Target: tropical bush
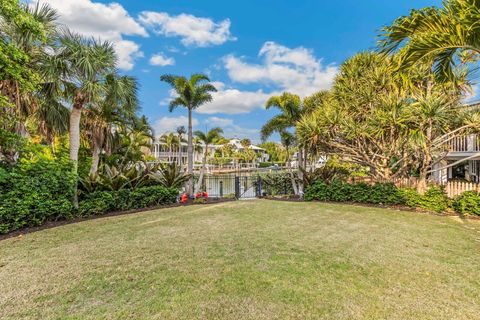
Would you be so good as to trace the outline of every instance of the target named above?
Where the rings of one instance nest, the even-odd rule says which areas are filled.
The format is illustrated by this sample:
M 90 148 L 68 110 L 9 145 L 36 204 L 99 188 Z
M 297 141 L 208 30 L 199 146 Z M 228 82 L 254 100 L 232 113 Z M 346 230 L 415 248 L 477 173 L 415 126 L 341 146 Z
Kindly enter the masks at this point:
M 429 188 L 423 195 L 419 194 L 415 189 L 409 188 L 399 188 L 398 192 L 404 200 L 404 205 L 414 208 L 418 208 L 431 211 L 437 212 L 439 213 L 447 211 L 452 208 L 452 203 L 448 198 L 443 188 L 434 186 Z
M 87 194 L 84 198 L 80 200 L 78 212 L 80 216 L 86 216 L 103 214 L 108 212 L 115 211 L 145 208 L 175 203 L 178 194 L 178 190 L 174 188 L 166 188 L 162 186 L 151 186 L 130 190 L 126 189 L 115 191 L 98 191 Z
M 294 192 L 291 180 L 290 173 L 282 172 L 277 173 L 262 173 L 258 175 L 261 179 L 262 183 L 262 190 L 268 195 L 290 194 L 294 194 Z M 258 180 L 256 180 L 254 185 L 258 185 Z
M 382 183 L 371 185 L 365 183 L 351 184 L 343 181 L 335 180 L 332 183 L 328 184 L 322 181 L 318 181 L 306 188 L 305 195 L 305 200 L 309 201 L 314 200 L 322 201 L 351 202 L 366 203 L 391 205 L 398 204 L 403 204 L 404 201 L 402 195 L 398 193 L 398 189 L 393 184 L 387 183 Z
M 73 172 L 71 164 L 67 161 L 42 159 L 38 159 L 34 161 L 23 160 L 19 165 L 12 168 L 4 168 L 0 170 L 0 233 L 6 233 L 24 227 L 37 226 L 48 220 L 54 220 L 68 218 L 72 217 L 73 213 L 72 200 L 75 188 L 76 176 Z
M 451 207 L 451 202 L 442 188 L 438 187 L 430 187 L 423 196 L 414 189 L 408 188 L 398 188 L 394 185 L 390 183 L 379 183 L 371 185 L 364 183 L 350 184 L 343 181 L 336 180 L 328 184 L 323 181 L 317 181 L 305 190 L 305 200 L 310 201 L 314 200 L 321 201 L 350 202 L 392 205 L 403 205 L 414 208 L 419 208 L 431 211 L 440 212 L 448 211 Z
M 467 191 L 456 197 L 453 202 L 453 207 L 455 211 L 463 215 L 480 215 L 480 193 L 473 191 Z
M 189 178 L 181 166 L 175 163 L 165 164 L 167 163 L 148 163 L 141 160 L 136 162 L 128 162 L 124 164 L 112 165 L 104 164 L 96 174 L 88 174 L 84 177 L 80 178 L 80 191 L 85 194 L 97 191 L 116 191 L 124 189 L 134 190 L 145 186 L 160 185 L 169 188 L 181 188 Z

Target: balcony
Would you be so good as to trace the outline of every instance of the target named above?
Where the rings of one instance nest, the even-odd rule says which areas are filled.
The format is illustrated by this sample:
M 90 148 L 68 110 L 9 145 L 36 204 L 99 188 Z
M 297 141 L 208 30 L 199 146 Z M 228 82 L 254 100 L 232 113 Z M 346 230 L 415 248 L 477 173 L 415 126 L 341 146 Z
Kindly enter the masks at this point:
M 461 159 L 459 158 L 469 157 L 476 153 L 480 153 L 480 137 L 472 134 L 473 135 L 468 135 L 457 137 L 451 140 L 447 144 L 447 148 L 448 152 L 447 157 Z

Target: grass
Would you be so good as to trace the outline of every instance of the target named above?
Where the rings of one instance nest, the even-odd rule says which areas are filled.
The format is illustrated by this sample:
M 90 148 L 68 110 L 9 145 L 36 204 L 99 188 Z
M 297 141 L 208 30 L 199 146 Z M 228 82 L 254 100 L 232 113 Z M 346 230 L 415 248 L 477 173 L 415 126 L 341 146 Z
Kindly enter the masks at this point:
M 212 205 L 173 208 L 87 221 L 0 241 L 0 319 L 478 319 L 480 312 L 480 222 L 376 208 L 314 203 L 294 203 L 260 200 L 230 202 Z

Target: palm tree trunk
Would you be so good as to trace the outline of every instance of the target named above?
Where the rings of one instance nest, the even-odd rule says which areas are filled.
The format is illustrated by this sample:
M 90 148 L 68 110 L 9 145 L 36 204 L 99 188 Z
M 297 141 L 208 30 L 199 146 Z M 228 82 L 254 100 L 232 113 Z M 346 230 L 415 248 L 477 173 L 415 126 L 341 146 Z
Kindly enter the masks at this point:
M 90 171 L 90 175 L 94 175 L 97 173 L 100 157 L 101 148 L 95 143 L 93 147 L 92 156 L 92 161 Z
M 292 171 L 290 160 L 289 151 L 290 153 L 289 148 L 286 147 L 286 153 L 287 151 L 286 159 L 287 171 L 290 177 L 291 182 L 293 190 L 295 195 L 298 195 L 299 193 L 296 181 L 295 180 L 295 176 L 293 172 Z
M 74 167 L 74 173 L 77 174 L 78 162 L 78 155 L 80 144 L 80 125 L 81 115 L 82 111 L 81 106 L 76 106 L 74 105 L 70 114 L 69 143 L 70 141 L 70 159 L 73 163 Z M 73 203 L 74 207 L 78 208 L 77 184 L 76 182 L 74 188 Z
M 188 163 L 187 168 L 187 172 L 190 176 L 189 181 L 187 187 L 187 191 L 191 196 L 193 193 L 193 186 L 194 182 L 193 177 L 193 138 L 192 117 L 192 109 L 188 107 L 188 138 L 187 157 L 187 161 Z
M 202 161 L 202 165 L 198 181 L 197 180 L 197 184 L 195 187 L 195 193 L 200 192 L 201 187 L 203 182 L 203 179 L 206 168 L 207 155 L 208 151 L 208 147 L 206 145 L 206 151 L 205 149 L 204 155 Z
M 297 160 L 298 166 L 298 192 L 301 196 L 303 194 L 304 190 L 303 175 L 303 171 L 300 169 L 303 168 L 303 148 L 299 148 Z

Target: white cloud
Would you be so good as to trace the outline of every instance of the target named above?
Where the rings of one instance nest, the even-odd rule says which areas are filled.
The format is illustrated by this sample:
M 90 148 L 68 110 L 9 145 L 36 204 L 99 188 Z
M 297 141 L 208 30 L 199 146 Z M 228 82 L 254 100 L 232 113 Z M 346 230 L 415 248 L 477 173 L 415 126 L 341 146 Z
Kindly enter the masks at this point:
M 181 42 L 186 46 L 193 46 L 204 47 L 212 45 L 219 45 L 231 40 L 237 40 L 230 34 L 230 27 L 231 23 L 229 19 L 226 19 L 217 23 L 208 18 L 196 17 L 192 15 L 183 13 L 176 16 L 172 16 L 164 12 L 159 12 L 145 11 L 140 14 L 139 19 L 142 24 L 153 29 L 155 33 L 171 37 L 178 37 L 182 38 Z
M 213 114 L 217 113 L 232 114 L 237 114 L 248 113 L 257 108 L 263 108 L 267 100 L 271 94 L 266 93 L 261 90 L 253 91 L 243 91 L 232 88 L 226 88 L 224 84 L 220 82 L 213 82 L 212 84 L 216 87 L 218 91 L 213 93 L 213 101 L 202 106 L 195 111 L 205 114 Z
M 263 60 L 263 64 L 253 64 L 245 62 L 243 58 L 239 58 L 232 55 L 224 57 L 223 61 L 228 72 L 229 77 L 234 81 L 241 83 L 268 83 L 277 87 L 282 90 L 286 90 L 303 96 L 311 94 L 319 90 L 329 89 L 338 70 L 336 66 L 331 65 L 323 66 L 321 59 L 317 59 L 311 50 L 303 47 L 298 47 L 292 49 L 278 44 L 274 42 L 266 42 L 259 51 L 259 55 Z
M 163 53 L 159 52 L 159 53 L 152 55 L 152 57 L 150 59 L 150 63 L 151 65 L 162 66 L 166 66 L 173 65 L 176 63 L 175 62 L 174 58 L 170 57 L 166 57 Z
M 171 132 L 175 131 L 177 127 L 182 126 L 188 127 L 188 118 L 187 116 L 183 116 L 173 117 L 165 116 L 156 120 L 153 126 L 155 133 L 156 137 L 162 134 L 167 132 Z M 199 122 L 196 118 L 192 118 L 192 124 L 193 126 L 197 126 Z
M 136 58 L 140 58 L 144 56 L 142 51 L 140 51 L 140 46 L 136 43 L 132 41 L 128 40 L 113 41 L 114 46 L 117 56 L 117 64 L 120 69 L 127 70 L 131 70 L 134 65 L 134 61 Z
M 59 22 L 72 30 L 85 36 L 98 38 L 102 40 L 112 42 L 116 51 L 118 59 L 118 67 L 127 71 L 133 67 L 135 58 L 143 56 L 138 44 L 132 41 L 123 39 L 123 35 L 148 37 L 147 31 L 136 21 L 129 14 L 120 4 L 114 2 L 105 4 L 88 0 L 42 0 L 39 2 L 48 4 L 58 12 L 59 16 Z M 37 3 L 32 0 L 31 4 Z
M 205 122 L 210 128 L 217 127 L 217 126 L 222 128 L 224 132 L 224 136 L 228 138 L 249 138 L 253 141 L 260 141 L 259 134 L 259 129 L 251 128 L 246 128 L 243 126 L 238 125 L 234 123 L 233 119 L 217 117 L 213 116 L 208 118 Z

